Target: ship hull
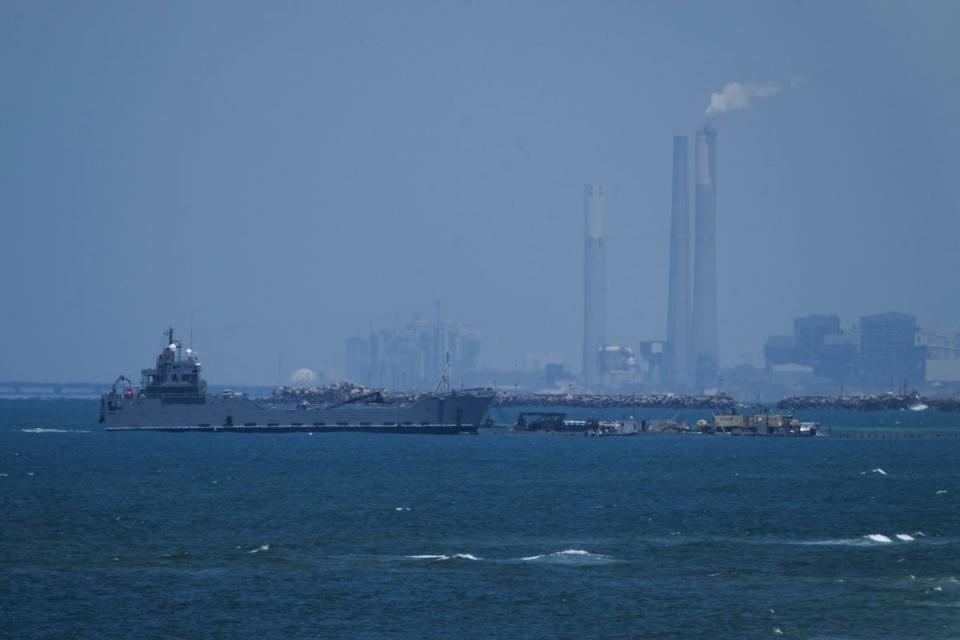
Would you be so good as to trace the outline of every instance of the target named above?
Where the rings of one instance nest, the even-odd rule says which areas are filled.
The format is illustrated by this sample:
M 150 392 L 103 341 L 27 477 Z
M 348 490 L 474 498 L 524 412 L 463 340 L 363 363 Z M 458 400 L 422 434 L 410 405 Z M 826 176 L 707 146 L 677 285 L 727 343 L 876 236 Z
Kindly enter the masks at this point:
M 299 425 L 257 426 L 253 427 L 241 426 L 227 427 L 223 426 L 149 427 L 107 427 L 106 431 L 140 431 L 177 433 L 190 432 L 219 433 L 294 433 L 298 432 L 319 433 L 355 432 L 360 433 L 405 434 L 455 435 L 464 434 L 477 434 L 478 425 L 445 425 L 441 424 L 400 426 L 391 424 L 385 425 L 372 425 L 307 426 Z
M 136 397 L 132 398 L 104 397 L 101 406 L 101 421 L 109 431 L 223 432 L 256 433 L 311 432 L 339 432 L 452 434 L 475 433 L 483 421 L 493 397 L 451 393 L 427 396 L 411 403 L 401 404 L 347 404 L 331 407 L 290 408 L 257 402 L 243 396 L 208 396 L 200 402 L 181 403 L 157 398 Z

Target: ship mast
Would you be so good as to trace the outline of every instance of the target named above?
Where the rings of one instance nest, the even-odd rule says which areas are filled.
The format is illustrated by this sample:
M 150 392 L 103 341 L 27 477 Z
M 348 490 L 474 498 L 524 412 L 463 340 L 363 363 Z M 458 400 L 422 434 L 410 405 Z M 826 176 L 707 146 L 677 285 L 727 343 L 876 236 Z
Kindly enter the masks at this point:
M 445 364 L 436 388 L 434 393 L 449 393 L 450 388 L 449 385 L 449 377 L 450 355 L 448 350 L 445 355 Z

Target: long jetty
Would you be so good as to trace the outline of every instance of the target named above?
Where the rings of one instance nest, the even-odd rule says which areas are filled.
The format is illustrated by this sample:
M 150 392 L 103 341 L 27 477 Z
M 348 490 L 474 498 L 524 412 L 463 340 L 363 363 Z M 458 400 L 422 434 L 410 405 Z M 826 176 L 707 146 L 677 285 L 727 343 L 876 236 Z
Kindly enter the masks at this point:
M 615 394 L 569 393 L 562 394 L 528 393 L 481 388 L 457 391 L 466 394 L 495 394 L 494 406 L 501 407 L 537 406 L 544 407 L 597 408 L 653 408 L 706 410 L 720 412 L 735 409 L 765 407 L 761 404 L 739 402 L 729 395 L 722 393 L 711 395 L 685 395 L 664 393 L 646 394 Z M 927 397 L 915 392 L 910 393 L 856 394 L 829 396 L 796 396 L 784 398 L 771 407 L 781 412 L 818 410 L 890 411 L 904 409 L 927 408 L 940 411 L 960 411 L 960 398 Z M 321 403 L 340 402 L 379 391 L 385 402 L 405 402 L 414 400 L 426 394 L 415 392 L 402 392 L 376 389 L 350 383 L 336 383 L 328 385 L 309 387 L 278 387 L 274 391 L 271 399 L 276 402 L 300 402 Z
M 943 411 L 960 411 L 960 398 L 944 398 L 926 397 L 916 392 L 904 393 L 863 394 L 828 396 L 795 396 L 782 399 L 776 405 L 777 409 L 783 411 L 815 410 L 890 411 L 894 410 L 922 408 Z
M 688 409 L 723 411 L 748 406 L 737 402 L 730 396 L 724 394 L 708 395 L 644 394 L 546 394 L 510 392 L 483 388 L 456 391 L 465 394 L 495 394 L 494 407 L 519 407 L 523 406 L 589 408 L 645 408 Z M 323 403 L 341 402 L 378 392 L 385 402 L 412 402 L 426 394 L 375 389 L 348 383 L 336 383 L 331 385 L 311 387 L 280 387 L 275 390 L 271 401 L 290 403 L 296 402 Z
M 960 438 L 960 430 L 954 431 L 931 431 L 920 429 L 912 431 L 889 431 L 881 429 L 838 430 L 830 431 L 829 435 L 833 438 L 865 440 L 923 439 L 948 438 L 952 439 Z

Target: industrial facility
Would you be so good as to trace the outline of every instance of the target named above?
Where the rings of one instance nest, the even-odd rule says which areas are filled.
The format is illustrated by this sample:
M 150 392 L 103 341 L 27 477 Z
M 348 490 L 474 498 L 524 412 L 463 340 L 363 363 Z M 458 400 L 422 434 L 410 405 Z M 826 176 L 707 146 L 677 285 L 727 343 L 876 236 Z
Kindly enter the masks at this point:
M 668 288 L 665 339 L 643 340 L 625 344 L 607 340 L 607 237 L 604 184 L 590 183 L 584 187 L 583 318 L 581 372 L 568 371 L 557 353 L 530 353 L 511 369 L 479 368 L 480 336 L 453 323 L 416 317 L 405 323 L 396 322 L 347 340 L 346 379 L 352 382 L 375 387 L 409 390 L 431 389 L 446 373 L 459 384 L 542 391 L 548 393 L 728 393 L 737 397 L 771 400 L 794 394 L 926 390 L 948 395 L 960 391 L 960 331 L 922 331 L 913 315 L 891 312 L 865 316 L 845 330 L 838 315 L 810 315 L 793 320 L 793 334 L 769 336 L 763 349 L 764 365 L 743 363 L 722 370 L 719 365 L 717 243 L 717 130 L 708 124 L 694 132 L 692 181 L 689 136 L 673 135 L 672 154 Z
M 603 187 L 589 184 L 586 191 L 584 274 L 584 319 L 582 381 L 588 388 L 664 388 L 677 391 L 701 391 L 717 388 L 719 381 L 719 358 L 716 231 L 716 130 L 708 125 L 696 132 L 694 205 L 695 213 L 692 239 L 690 216 L 689 145 L 687 135 L 676 135 L 673 139 L 672 194 L 670 225 L 670 253 L 666 340 L 641 343 L 635 352 L 630 347 L 608 344 L 605 339 L 605 284 L 606 252 L 603 219 Z

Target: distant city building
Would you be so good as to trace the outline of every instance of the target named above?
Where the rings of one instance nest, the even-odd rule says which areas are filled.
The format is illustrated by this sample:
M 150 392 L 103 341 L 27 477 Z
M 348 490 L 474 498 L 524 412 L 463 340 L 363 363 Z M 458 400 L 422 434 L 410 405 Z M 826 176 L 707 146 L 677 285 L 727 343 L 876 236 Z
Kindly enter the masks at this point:
M 598 357 L 601 386 L 606 390 L 622 390 L 635 387 L 643 383 L 643 377 L 633 350 L 628 347 L 613 345 L 607 345 L 598 351 Z
M 925 348 L 917 342 L 918 329 L 915 317 L 903 313 L 889 312 L 862 317 L 860 321 L 860 353 L 859 364 L 861 380 L 866 384 L 891 390 L 902 389 L 920 389 L 925 381 Z
M 816 367 L 820 359 L 826 336 L 831 335 L 838 335 L 842 333 L 838 315 L 823 315 L 813 314 L 793 320 L 796 355 L 796 362 L 805 365 Z
M 522 366 L 525 370 L 530 371 L 540 372 L 544 371 L 547 365 L 561 364 L 562 360 L 561 356 L 556 353 L 528 353 L 523 357 Z
M 829 334 L 824 336 L 815 365 L 815 369 L 818 374 L 835 381 L 842 381 L 850 378 L 858 358 L 858 346 L 857 337 L 849 333 L 842 333 L 836 334 Z
M 960 336 L 947 332 L 920 334 L 916 320 L 912 315 L 891 312 L 864 316 L 854 332 L 845 332 L 837 315 L 808 315 L 794 320 L 793 335 L 772 335 L 765 341 L 764 352 L 768 382 L 784 387 L 785 373 L 789 372 L 794 378 L 789 381 L 794 393 L 836 393 L 845 388 L 854 392 L 872 392 L 888 390 L 920 390 L 925 388 L 928 367 L 935 372 L 939 382 L 947 384 L 960 383 L 960 367 L 939 364 L 950 357 L 960 359 Z
M 369 338 L 363 337 L 352 337 L 347 339 L 346 346 L 346 376 L 348 381 L 362 384 L 368 382 L 371 373 L 370 366 L 370 342 Z
M 954 396 L 960 396 L 960 330 L 954 329 L 940 329 L 927 333 L 921 334 L 919 341 L 926 351 L 926 390 L 931 395 Z
M 659 340 L 640 341 L 636 352 L 639 366 L 643 374 L 645 390 L 650 391 L 662 389 L 666 383 L 665 379 L 670 347 L 669 343 Z
M 548 363 L 544 365 L 544 385 L 549 388 L 553 387 L 557 387 L 563 384 L 570 382 L 573 376 L 566 370 L 563 364 L 558 362 L 554 363 Z
M 479 358 L 481 345 L 481 341 L 479 333 L 470 331 L 460 334 L 459 338 L 457 367 L 458 371 L 464 372 L 477 370 L 479 364 Z
M 797 350 L 796 340 L 793 335 L 772 335 L 767 338 L 764 348 L 764 359 L 768 370 L 775 366 L 791 363 L 795 362 Z
M 377 387 L 397 389 L 433 389 L 444 372 L 448 368 L 451 382 L 477 369 L 480 350 L 480 336 L 474 332 L 462 332 L 458 324 L 415 318 L 407 324 L 375 330 L 367 337 L 352 337 L 347 340 L 347 377 L 349 381 Z
M 836 381 L 841 381 L 849 376 L 853 366 L 857 359 L 857 345 L 855 337 L 844 333 L 838 315 L 826 315 L 813 314 L 793 320 L 794 331 L 792 335 L 775 335 L 768 338 L 764 348 L 764 354 L 767 370 L 784 371 L 783 365 L 795 365 L 804 368 L 817 376 Z M 791 371 L 801 371 L 795 368 Z
M 960 360 L 960 330 L 954 329 L 945 330 L 941 329 L 920 335 L 919 343 L 925 347 L 926 353 L 927 360 Z

